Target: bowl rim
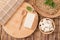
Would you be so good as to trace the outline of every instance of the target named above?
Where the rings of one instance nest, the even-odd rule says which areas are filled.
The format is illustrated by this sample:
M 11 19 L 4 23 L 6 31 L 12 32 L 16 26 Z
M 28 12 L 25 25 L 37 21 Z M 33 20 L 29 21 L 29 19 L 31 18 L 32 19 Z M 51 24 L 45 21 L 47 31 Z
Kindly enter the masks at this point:
M 50 34 L 54 32 L 55 28 L 55 24 L 53 20 L 51 19 L 53 24 L 54 26 L 54 30 L 50 32 L 47 33 L 42 31 L 40 27 L 39 25 L 39 30 L 44 34 Z M 46 19 L 50 19 L 51 18 L 44 18 L 40 20 Z M 39 21 L 39 23 L 40 23 L 40 22 Z

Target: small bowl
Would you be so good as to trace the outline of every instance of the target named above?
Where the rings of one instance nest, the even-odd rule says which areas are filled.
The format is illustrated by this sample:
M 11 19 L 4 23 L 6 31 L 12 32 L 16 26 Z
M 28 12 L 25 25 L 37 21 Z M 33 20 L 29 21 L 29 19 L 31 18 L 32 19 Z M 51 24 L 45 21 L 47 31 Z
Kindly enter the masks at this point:
M 41 29 L 40 24 L 39 22 L 39 30 L 44 34 L 50 34 L 54 32 L 55 28 L 55 24 L 53 20 L 51 18 L 50 20 L 52 21 L 54 30 L 47 32 L 45 32 Z M 50 19 L 48 18 L 43 18 L 46 19 Z M 42 18 L 40 22 L 43 20 Z

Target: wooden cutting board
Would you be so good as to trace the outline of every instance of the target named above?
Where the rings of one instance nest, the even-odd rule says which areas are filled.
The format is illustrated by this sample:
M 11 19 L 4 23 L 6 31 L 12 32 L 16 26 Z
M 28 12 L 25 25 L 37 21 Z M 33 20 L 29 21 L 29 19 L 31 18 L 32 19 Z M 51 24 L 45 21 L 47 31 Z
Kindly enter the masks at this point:
M 45 35 L 40 32 L 38 26 L 35 32 L 30 36 L 26 38 L 21 39 L 17 39 L 12 37 L 6 33 L 5 33 L 3 29 L 0 30 L 2 30 L 0 34 L 1 34 L 1 40 L 60 40 L 60 17 L 52 19 L 55 21 L 56 27 L 55 31 L 51 34 L 47 35 Z M 29 3 L 32 3 L 30 2 L 34 0 L 25 0 Z M 39 20 L 43 18 L 45 17 L 39 16 Z
M 29 36 L 36 30 L 38 22 L 38 16 L 36 12 L 34 12 L 30 13 L 26 8 L 28 6 L 32 8 L 33 9 L 34 9 L 31 5 L 26 2 L 24 2 L 21 6 L 20 8 L 19 6 L 19 8 L 8 22 L 4 25 L 2 27 L 6 33 L 13 37 L 18 38 L 23 38 Z M 29 12 L 29 13 L 28 14 L 28 12 Z M 28 17 L 28 18 L 27 19 L 27 17 Z M 26 21 L 27 21 L 27 22 L 26 23 Z M 32 24 L 32 25 L 31 26 L 31 24 Z

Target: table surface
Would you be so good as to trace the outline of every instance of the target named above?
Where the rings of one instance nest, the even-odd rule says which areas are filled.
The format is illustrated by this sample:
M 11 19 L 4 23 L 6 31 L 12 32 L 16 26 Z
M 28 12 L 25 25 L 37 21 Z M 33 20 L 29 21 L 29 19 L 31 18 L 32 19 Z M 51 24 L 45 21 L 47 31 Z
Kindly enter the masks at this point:
M 33 34 L 28 37 L 20 39 L 19 37 L 19 39 L 15 38 L 12 37 L 5 32 L 2 28 L 1 26 L 0 29 L 0 39 L 3 40 L 60 40 L 60 24 L 59 26 L 60 22 L 60 17 L 55 18 L 53 19 L 56 25 L 56 29 L 55 30 L 52 34 L 46 35 L 45 35 L 40 32 L 38 26 L 37 28 Z M 39 16 L 39 20 L 43 18 L 45 17 L 42 17 L 42 16 L 38 14 Z M 32 3 L 28 0 L 25 0 L 30 3 Z

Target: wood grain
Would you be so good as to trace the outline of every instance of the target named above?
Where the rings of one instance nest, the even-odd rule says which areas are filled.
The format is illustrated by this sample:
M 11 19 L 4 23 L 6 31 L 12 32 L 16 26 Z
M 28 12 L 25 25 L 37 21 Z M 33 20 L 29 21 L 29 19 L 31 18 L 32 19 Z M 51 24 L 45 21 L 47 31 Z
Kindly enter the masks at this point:
M 9 35 L 2 29 L 1 28 L 0 26 L 0 32 L 1 40 L 60 40 L 60 17 L 52 19 L 54 20 L 56 24 L 56 28 L 54 32 L 52 34 L 46 35 L 45 35 L 40 32 L 38 26 L 37 28 L 33 34 L 28 37 L 20 39 L 14 38 Z M 39 22 L 40 20 L 41 19 L 45 17 L 39 16 Z M 27 0 L 25 0 L 30 3 L 32 2 Z M 38 13 L 38 15 L 39 15 L 39 14 Z M 2 31 L 2 32 L 1 33 L 1 31 Z
M 60 28 L 59 30 L 60 27 L 59 22 L 60 24 L 60 19 L 56 19 L 58 18 L 54 19 L 54 20 L 56 24 L 56 30 L 54 31 L 55 32 L 49 35 L 46 35 L 42 34 L 39 30 L 39 28 L 37 28 L 35 32 L 30 36 L 26 38 L 21 39 L 17 39 L 12 37 L 6 33 L 5 32 L 2 28 L 2 34 L 1 35 L 2 39 L 0 40 L 60 40 Z
M 0 40 L 1 40 L 1 32 L 2 28 L 1 30 L 1 24 L 0 27 Z

